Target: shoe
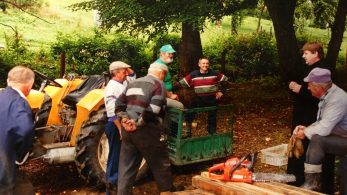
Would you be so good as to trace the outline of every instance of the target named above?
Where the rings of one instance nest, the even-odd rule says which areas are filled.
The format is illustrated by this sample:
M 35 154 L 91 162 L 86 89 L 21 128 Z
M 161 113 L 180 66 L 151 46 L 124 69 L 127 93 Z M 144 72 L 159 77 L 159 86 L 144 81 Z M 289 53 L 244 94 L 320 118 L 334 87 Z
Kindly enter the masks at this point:
M 305 180 L 304 184 L 300 186 L 300 187 L 311 190 L 316 191 L 321 191 L 321 173 L 305 173 Z

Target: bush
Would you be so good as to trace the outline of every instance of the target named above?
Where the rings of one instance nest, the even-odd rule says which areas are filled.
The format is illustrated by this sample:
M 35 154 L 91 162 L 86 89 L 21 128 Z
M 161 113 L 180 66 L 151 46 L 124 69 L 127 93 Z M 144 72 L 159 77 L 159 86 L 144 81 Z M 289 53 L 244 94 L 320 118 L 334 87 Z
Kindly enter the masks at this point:
M 54 60 L 51 56 L 50 52 L 43 49 L 37 52 L 30 51 L 25 44 L 22 39 L 18 32 L 14 32 L 16 33 L 12 36 L 5 35 L 6 44 L 6 48 L 0 50 L 0 75 L 7 75 L 7 72 L 13 67 L 17 65 L 23 65 L 28 67 L 34 70 L 37 70 L 43 73 L 52 78 L 55 78 L 58 74 L 59 69 L 54 64 Z M 2 87 L 6 86 L 6 82 L 7 76 L 0 77 L 0 86 Z
M 257 34 L 247 35 L 223 36 L 217 38 L 204 47 L 204 52 L 207 57 L 209 57 L 212 65 L 219 67 L 223 70 L 223 64 L 225 64 L 225 73 L 230 76 L 235 80 L 246 80 L 251 78 L 255 78 L 263 76 L 279 75 L 279 68 L 276 44 L 266 32 L 256 33 Z
M 85 75 L 100 74 L 108 69 L 109 64 L 113 61 L 123 61 L 131 65 L 138 75 L 143 75 L 148 70 L 142 68 L 146 64 L 148 64 L 149 58 L 144 52 L 145 44 L 141 41 L 135 39 L 131 37 L 120 34 L 113 34 L 111 38 L 107 38 L 99 33 L 97 31 L 94 36 L 87 37 L 67 35 L 58 35 L 58 41 L 51 46 L 52 52 L 56 58 L 64 51 L 66 55 L 66 63 L 71 66 L 66 67 L 68 71 L 72 71 L 80 75 Z

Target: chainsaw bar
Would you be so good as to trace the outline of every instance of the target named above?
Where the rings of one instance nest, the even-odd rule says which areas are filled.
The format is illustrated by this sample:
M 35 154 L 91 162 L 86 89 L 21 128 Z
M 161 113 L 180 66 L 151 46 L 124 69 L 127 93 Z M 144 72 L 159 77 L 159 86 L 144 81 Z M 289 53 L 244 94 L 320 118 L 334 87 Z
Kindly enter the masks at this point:
M 267 173 L 259 173 L 257 172 L 252 174 L 252 181 L 261 182 L 279 182 L 281 183 L 294 182 L 296 181 L 296 177 L 292 174 L 285 174 Z

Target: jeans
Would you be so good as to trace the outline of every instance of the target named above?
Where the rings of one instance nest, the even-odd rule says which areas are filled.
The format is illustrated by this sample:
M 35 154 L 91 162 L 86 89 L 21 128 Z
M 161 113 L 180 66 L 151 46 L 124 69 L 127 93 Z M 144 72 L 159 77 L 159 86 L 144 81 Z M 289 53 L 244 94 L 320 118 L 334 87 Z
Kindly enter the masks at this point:
M 137 130 L 133 132 L 127 132 L 124 130 L 122 130 L 122 143 L 120 156 L 119 169 L 118 191 L 117 192 L 118 195 L 127 195 L 132 194 L 132 188 L 143 156 L 148 164 L 152 172 L 158 188 L 160 192 L 169 191 L 173 189 L 171 169 L 166 143 L 160 140 L 162 131 L 156 124 L 151 123 L 141 126 L 137 127 Z
M 111 185 L 113 187 L 117 185 L 118 175 L 118 170 L 119 160 L 121 145 L 120 137 L 118 129 L 114 123 L 110 121 L 107 122 L 105 132 L 108 140 L 109 148 L 109 152 L 108 156 L 107 163 L 106 175 L 107 185 Z

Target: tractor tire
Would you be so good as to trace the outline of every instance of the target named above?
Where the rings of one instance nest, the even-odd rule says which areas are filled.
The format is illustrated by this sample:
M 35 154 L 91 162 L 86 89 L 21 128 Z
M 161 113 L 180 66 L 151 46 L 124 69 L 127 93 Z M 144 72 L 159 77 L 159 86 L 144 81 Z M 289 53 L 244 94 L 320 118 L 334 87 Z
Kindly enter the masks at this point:
M 84 122 L 80 130 L 80 133 L 77 138 L 76 145 L 76 152 L 75 161 L 78 170 L 82 178 L 86 180 L 90 184 L 95 186 L 99 188 L 104 188 L 106 183 L 106 169 L 108 153 L 108 145 L 107 138 L 105 132 L 105 126 L 107 122 L 107 118 L 105 108 L 101 107 L 98 111 L 95 111 L 90 114 L 90 118 Z
M 41 127 L 45 127 L 47 124 L 48 119 L 52 105 L 52 99 L 46 94 L 45 94 L 43 103 L 41 107 L 35 114 L 35 128 Z
M 107 122 L 106 109 L 103 107 L 97 111 L 92 112 L 89 119 L 83 123 L 78 137 L 76 143 L 76 151 L 75 162 L 78 170 L 82 178 L 86 180 L 89 183 L 99 188 L 103 188 L 107 185 L 106 180 L 106 174 L 107 160 L 109 151 L 109 147 L 107 139 L 105 132 L 105 126 Z M 137 183 L 147 177 L 150 173 L 148 165 L 143 158 L 135 180 Z

